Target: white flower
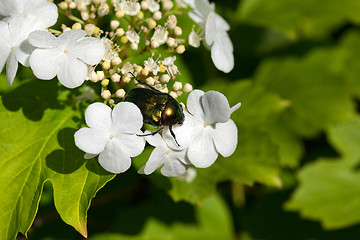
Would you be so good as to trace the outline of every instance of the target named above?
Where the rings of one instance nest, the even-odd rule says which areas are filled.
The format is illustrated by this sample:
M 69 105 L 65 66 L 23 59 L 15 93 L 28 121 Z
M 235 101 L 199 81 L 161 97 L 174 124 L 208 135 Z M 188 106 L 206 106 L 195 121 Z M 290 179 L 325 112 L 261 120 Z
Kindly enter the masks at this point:
M 134 30 L 129 30 L 126 32 L 126 36 L 128 40 L 132 43 L 134 43 L 138 44 L 140 42 L 140 38 L 136 31 Z
M 168 147 L 165 142 L 162 138 L 160 134 L 157 134 L 153 136 L 147 136 L 145 137 L 147 141 L 150 145 L 154 146 L 156 148 L 152 152 L 147 162 L 139 171 L 139 173 L 143 173 L 147 175 L 151 174 L 157 169 L 161 167 L 161 173 L 165 176 L 169 177 L 173 177 L 183 175 L 186 171 L 190 163 L 186 159 L 186 150 L 174 150 Z
M 18 67 L 18 62 L 25 66 L 28 66 L 28 62 L 29 54 L 33 51 L 33 47 L 27 43 L 27 38 L 30 30 L 31 32 L 31 26 L 28 26 L 25 18 L 16 18 L 18 19 L 13 19 L 8 22 L 4 22 L 0 21 L 0 72 L 2 71 L 6 62 L 6 73 L 8 85 L 11 86 L 15 77 Z
M 166 68 L 169 75 L 171 75 L 172 79 L 174 76 L 174 75 L 179 74 L 180 74 L 180 73 L 176 65 L 174 65 L 174 61 L 176 60 L 176 56 L 171 56 L 173 57 L 168 57 L 166 58 L 162 61 L 161 62 Z
M 153 13 L 159 10 L 160 8 L 160 3 L 159 5 L 158 1 L 154 0 L 145 0 L 145 3 L 146 1 L 148 5 L 148 9 Z
M 88 70 L 87 65 L 94 65 L 98 64 L 105 54 L 105 47 L 101 40 L 91 37 L 85 37 L 87 33 L 83 30 L 70 30 L 57 37 L 48 32 L 42 31 L 35 31 L 29 35 L 29 43 L 38 48 L 32 52 L 30 59 L 30 65 L 35 76 L 40 79 L 49 80 L 57 76 L 59 80 L 65 87 L 72 88 L 80 86 L 84 81 L 87 76 Z
M 166 42 L 168 37 L 167 29 L 164 27 L 159 27 L 157 28 L 156 28 L 152 37 L 151 36 L 151 41 L 157 41 L 160 45 Z
M 124 11 L 126 15 L 134 16 L 138 13 L 140 12 L 140 2 L 139 4 L 137 0 L 122 0 L 120 3 L 116 3 L 115 5 L 115 9 L 117 10 L 119 9 Z
M 230 72 L 234 66 L 233 45 L 227 31 L 229 31 L 230 27 L 226 21 L 220 16 L 214 12 L 215 4 L 210 4 L 208 0 L 201 0 L 191 1 L 187 0 L 189 4 L 194 10 L 189 13 L 189 17 L 193 19 L 197 23 L 205 30 L 205 40 L 208 45 L 211 46 L 211 54 L 212 60 L 216 68 L 226 73 Z
M 123 75 L 128 73 L 129 72 L 133 72 L 134 70 L 134 66 L 129 62 L 127 62 L 122 66 L 121 71 L 121 72 Z
M 134 157 L 138 155 L 143 151 L 145 144 L 144 138 L 136 135 L 137 134 L 142 134 L 140 129 L 143 124 L 143 118 L 139 109 L 135 104 L 128 102 L 120 102 L 113 109 L 102 103 L 94 103 L 89 106 L 85 113 L 86 122 L 89 127 L 90 128 L 84 127 L 77 131 L 74 136 L 76 146 L 87 153 L 84 157 L 89 158 L 99 155 L 98 158 L 100 165 L 106 170 L 113 173 L 120 173 L 126 171 L 131 165 L 131 157 Z
M 101 42 L 102 41 L 104 45 L 106 50 L 105 51 L 105 55 L 103 56 L 103 60 L 107 61 L 111 61 L 114 57 L 115 55 L 116 57 L 116 52 L 113 47 L 113 42 L 109 39 L 107 37 L 103 37 L 102 39 L 101 37 Z
M 154 58 L 148 58 L 148 60 L 145 60 L 144 63 L 144 68 L 151 72 L 155 75 L 157 75 L 158 71 L 160 71 L 160 69 L 157 63 L 158 62 L 152 59 Z
M 224 157 L 228 157 L 235 151 L 237 144 L 237 128 L 235 124 L 230 118 L 231 113 L 240 108 L 240 103 L 231 108 L 225 96 L 219 92 L 211 91 L 205 93 L 200 90 L 194 90 L 189 95 L 187 101 L 187 108 L 189 112 L 185 112 L 185 120 L 182 126 L 174 126 L 172 128 L 177 140 L 181 147 L 177 146 L 168 128 L 164 128 L 163 136 L 169 147 L 173 149 L 187 149 L 187 155 L 188 159 L 195 167 L 204 168 L 208 167 L 214 163 L 217 158 L 219 153 Z
M 57 20 L 58 16 L 57 7 L 55 4 L 45 0 L 0 0 L 0 17 L 3 21 L 7 21 L 14 18 L 19 17 L 26 18 L 30 27 L 34 29 L 38 30 L 47 28 L 55 24 Z
M 193 28 L 192 31 L 189 35 L 188 39 L 189 45 L 194 47 L 197 48 L 200 46 L 200 42 L 201 38 L 200 37 L 194 30 Z

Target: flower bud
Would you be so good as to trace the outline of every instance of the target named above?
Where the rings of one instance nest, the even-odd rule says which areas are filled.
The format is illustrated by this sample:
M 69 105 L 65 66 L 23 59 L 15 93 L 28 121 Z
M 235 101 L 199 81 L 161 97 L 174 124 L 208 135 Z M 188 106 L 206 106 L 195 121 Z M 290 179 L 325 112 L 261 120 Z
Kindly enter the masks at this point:
M 181 54 L 185 52 L 185 46 L 184 45 L 180 45 L 176 48 L 176 52 L 179 54 Z
M 69 9 L 75 9 L 77 6 L 75 2 L 70 2 L 69 5 Z
M 152 86 L 153 85 L 155 84 L 155 79 L 152 77 L 148 77 L 146 80 L 146 82 L 147 84 Z
M 121 42 L 121 43 L 125 44 L 129 41 L 128 40 L 126 36 L 122 36 L 120 40 Z
M 159 65 L 160 72 L 165 72 L 166 71 L 166 67 L 162 64 Z
M 160 78 L 160 80 L 162 83 L 166 83 L 169 82 L 170 78 L 171 77 L 167 74 L 163 74 Z
M 144 13 L 141 11 L 139 11 L 136 16 L 137 16 L 138 19 L 143 19 L 144 17 Z
M 170 15 L 167 20 L 167 25 L 169 28 L 170 29 L 174 29 L 176 27 L 177 23 L 177 19 L 175 15 Z
M 141 4 L 141 9 L 145 11 L 148 9 L 148 2 L 146 1 L 142 1 Z
M 163 8 L 166 12 L 167 11 L 173 8 L 173 2 L 170 0 L 164 0 L 163 3 Z
M 143 66 L 137 66 L 139 65 L 135 66 L 135 71 L 136 73 L 140 73 L 143 68 L 141 67 Z
M 123 77 L 122 75 L 122 82 L 127 83 L 129 83 L 131 79 L 130 77 L 124 75 Z
M 86 11 L 82 11 L 84 12 L 81 12 L 81 18 L 85 21 L 87 21 L 89 19 L 89 15 Z
M 116 35 L 119 37 L 123 36 L 125 33 L 123 28 L 118 28 L 116 31 Z
M 111 80 L 114 82 L 119 82 L 120 80 L 120 75 L 116 73 L 111 76 Z
M 66 10 L 68 7 L 68 3 L 64 1 L 62 3 L 61 1 L 58 5 L 60 9 Z
M 85 2 L 83 1 L 79 1 L 75 4 L 77 4 L 77 9 L 81 12 L 86 12 L 87 10 L 87 6 Z
M 101 81 L 101 85 L 104 87 L 108 86 L 109 82 L 109 79 L 104 79 Z
M 174 29 L 174 33 L 177 37 L 178 36 L 182 35 L 182 29 L 178 26 L 177 25 Z
M 151 47 L 154 48 L 158 48 L 160 45 L 159 41 L 155 39 L 152 39 L 151 42 Z
M 119 89 L 115 92 L 115 96 L 119 98 L 121 98 L 125 97 L 125 93 L 126 94 L 124 90 L 125 89 Z
M 102 3 L 98 9 L 98 14 L 101 18 L 102 17 L 108 14 L 110 10 L 110 8 L 108 4 L 104 3 L 103 5 Z
M 118 28 L 120 24 L 119 21 L 115 20 L 113 20 L 110 22 L 110 26 L 112 30 L 114 30 Z
M 186 92 L 191 92 L 193 89 L 192 85 L 188 83 L 186 83 L 183 88 L 183 91 Z
M 115 14 L 116 16 L 116 17 L 120 18 L 124 17 L 125 13 L 123 10 L 118 10 L 118 12 L 117 10 Z
M 101 80 L 105 78 L 105 75 L 103 71 L 97 71 L 97 75 L 99 76 L 99 80 Z
M 102 63 L 102 67 L 104 70 L 108 70 L 111 66 L 110 61 L 105 61 Z
M 82 29 L 82 27 L 80 23 L 75 23 L 72 25 L 72 29 Z
M 102 90 L 101 97 L 105 99 L 109 99 L 111 96 L 111 92 L 108 90 L 104 90 L 103 92 Z
M 175 39 L 171 37 L 170 36 L 167 40 L 167 45 L 170 47 L 175 47 L 176 45 L 177 44 Z
M 170 91 L 169 95 L 176 99 L 178 96 L 176 93 L 177 92 L 171 91 Z
M 115 66 L 119 65 L 122 61 L 120 57 L 117 56 L 113 58 L 111 62 L 112 65 Z
M 144 76 L 147 76 L 149 74 L 149 70 L 148 70 L 144 68 L 141 70 L 141 74 Z
M 132 44 L 131 42 L 130 48 L 133 50 L 138 50 L 138 44 L 134 42 Z
M 162 17 L 162 13 L 160 11 L 156 11 L 155 13 L 154 11 L 153 18 L 153 19 L 157 21 L 161 19 Z
M 182 83 L 177 81 L 173 84 L 173 89 L 174 91 L 178 91 L 178 90 L 182 89 Z
M 152 29 L 156 27 L 156 21 L 153 19 L 149 19 L 148 21 L 148 25 L 149 29 Z
M 84 28 L 88 35 L 90 36 L 94 33 L 95 29 L 96 28 L 94 24 L 86 24 Z

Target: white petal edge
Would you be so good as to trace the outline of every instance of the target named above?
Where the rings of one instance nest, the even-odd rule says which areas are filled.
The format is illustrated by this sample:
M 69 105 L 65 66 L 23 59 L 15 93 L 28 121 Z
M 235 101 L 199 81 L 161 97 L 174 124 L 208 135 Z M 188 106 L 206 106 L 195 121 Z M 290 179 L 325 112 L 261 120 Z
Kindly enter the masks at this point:
M 72 45 L 70 49 L 68 49 L 71 54 L 75 57 L 81 60 L 87 64 L 90 65 L 95 65 L 99 63 L 104 56 L 106 50 L 104 45 L 102 41 L 96 38 L 92 37 L 86 37 L 77 41 Z
M 225 123 L 219 123 L 215 125 L 215 128 L 213 132 L 212 130 L 212 136 L 216 150 L 224 157 L 228 157 L 233 154 L 236 149 L 238 140 L 238 131 L 236 126 L 232 119 Z
M 211 48 L 211 57 L 214 64 L 217 69 L 222 71 L 226 73 L 229 73 L 234 67 L 234 56 L 232 50 L 232 42 L 231 45 L 227 44 L 224 45 L 223 43 L 228 41 L 215 40 Z
M 189 160 L 195 167 L 202 168 L 206 168 L 212 165 L 216 160 L 218 156 L 218 154 L 216 150 L 210 133 L 205 129 L 204 130 L 200 132 L 192 144 L 189 146 L 187 155 Z
M 124 172 L 130 168 L 131 164 L 131 158 L 127 154 L 122 151 L 120 143 L 114 139 L 107 143 L 105 148 L 104 151 L 100 153 L 98 159 L 100 164 L 103 168 L 109 172 L 117 174 L 120 173 Z
M 213 124 L 219 122 L 226 122 L 229 120 L 230 116 L 230 107 L 227 99 L 222 93 L 215 91 L 207 91 L 201 99 L 201 102 L 204 113 L 204 122 L 207 124 Z
M 59 41 L 57 39 L 54 35 L 49 32 L 43 31 L 37 30 L 39 31 L 35 31 L 29 34 L 28 38 L 28 42 L 33 46 L 39 48 L 54 48 L 60 45 Z
M 87 76 L 88 70 L 87 65 L 83 62 L 77 59 L 73 58 L 67 54 L 65 54 L 65 56 L 62 61 L 57 75 L 59 80 L 61 84 L 68 88 L 75 88 L 80 86 L 84 83 L 85 79 Z
M 18 63 L 16 59 L 15 53 L 16 52 L 12 51 L 9 56 L 7 60 L 6 69 L 7 82 L 9 86 L 11 86 L 14 80 L 18 67 Z
M 161 167 L 164 163 L 164 158 L 166 154 L 166 148 L 159 146 L 161 147 L 156 147 L 152 152 L 147 162 L 144 167 L 144 172 L 147 176 L 148 175 L 152 173 L 157 169 Z
M 202 108 L 201 100 L 202 96 L 206 93 L 201 90 L 195 89 L 196 90 L 191 91 L 187 99 L 187 109 L 191 115 L 198 119 L 199 121 L 203 121 L 204 117 L 204 112 Z
M 74 137 L 75 141 L 75 145 L 80 149 L 87 153 L 94 154 L 98 154 L 104 150 L 106 145 L 109 140 L 109 135 L 100 130 L 83 127 L 84 128 L 82 128 L 75 132 Z
M 111 108 L 105 104 L 98 102 L 97 102 L 90 105 L 89 105 L 85 112 L 85 115 L 86 123 L 89 127 L 100 130 L 108 132 L 109 134 L 112 132 L 110 132 L 112 124 L 111 112 L 112 112 Z
M 63 59 L 63 53 L 59 52 L 58 50 L 52 49 L 35 49 L 30 56 L 29 62 L 32 70 L 35 76 L 40 79 L 45 80 L 49 80 L 55 77 L 57 74 L 59 70 L 61 63 Z

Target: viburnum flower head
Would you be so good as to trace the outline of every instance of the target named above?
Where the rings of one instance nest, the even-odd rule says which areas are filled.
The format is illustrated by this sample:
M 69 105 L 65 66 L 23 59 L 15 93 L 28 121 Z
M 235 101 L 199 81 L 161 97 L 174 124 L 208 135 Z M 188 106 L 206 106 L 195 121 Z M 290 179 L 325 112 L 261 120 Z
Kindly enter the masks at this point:
M 143 118 L 139 109 L 135 104 L 128 102 L 120 102 L 112 109 L 108 106 L 102 103 L 94 103 L 89 106 L 85 113 L 85 118 L 86 122 L 89 127 L 84 127 L 78 130 L 74 136 L 76 146 L 88 154 L 85 156 L 94 156 L 99 155 L 98 160 L 101 166 L 106 170 L 112 173 L 121 173 L 126 171 L 131 165 L 131 158 L 139 155 L 143 151 L 145 144 L 145 138 L 136 135 L 142 133 L 140 130 L 143 124 Z
M 231 108 L 225 96 L 217 91 L 204 92 L 200 90 L 194 90 L 189 95 L 187 101 L 187 106 L 188 112 L 185 112 L 185 120 L 182 126 L 173 126 L 173 131 L 179 144 L 181 149 L 187 148 L 187 158 L 195 167 L 204 168 L 208 167 L 214 163 L 217 158 L 219 153 L 225 157 L 232 155 L 236 148 L 237 144 L 237 128 L 235 124 L 230 118 L 231 113 L 240 107 L 240 102 Z M 168 128 L 164 128 L 163 136 L 169 147 L 173 149 L 180 149 L 174 141 Z
M 186 149 L 180 150 L 175 150 L 168 147 L 166 143 L 163 139 L 160 134 L 156 134 L 153 136 L 150 135 L 145 137 L 147 141 L 151 145 L 155 147 L 155 148 L 152 152 L 146 164 L 141 168 L 140 167 L 139 173 L 143 173 L 147 175 L 151 174 L 157 169 L 161 167 L 161 172 L 164 176 L 171 177 L 179 176 L 184 174 L 188 168 L 190 162 L 186 158 Z
M 59 80 L 65 87 L 72 88 L 80 86 L 84 81 L 87 76 L 88 70 L 88 65 L 94 65 L 98 64 L 105 54 L 105 47 L 102 41 L 93 37 L 85 37 L 87 33 L 83 30 L 69 30 L 56 37 L 49 32 L 41 31 L 32 32 L 29 36 L 29 40 L 30 44 L 37 48 L 32 53 L 30 57 L 30 65 L 36 77 L 43 80 L 49 80 L 57 76 Z

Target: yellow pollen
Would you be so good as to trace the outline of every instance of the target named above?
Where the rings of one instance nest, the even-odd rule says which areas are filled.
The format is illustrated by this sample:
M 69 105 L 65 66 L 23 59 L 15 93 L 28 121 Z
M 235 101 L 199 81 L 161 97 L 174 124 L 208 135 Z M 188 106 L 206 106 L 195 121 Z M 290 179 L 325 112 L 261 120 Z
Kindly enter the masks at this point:
M 112 139 L 113 139 L 113 135 L 110 135 L 109 138 Z
M 169 150 L 167 150 L 166 153 L 168 155 L 172 152 Z
M 65 55 L 67 52 L 67 50 L 64 50 Z
M 209 125 L 205 123 L 203 124 L 204 128 L 205 128 Z

